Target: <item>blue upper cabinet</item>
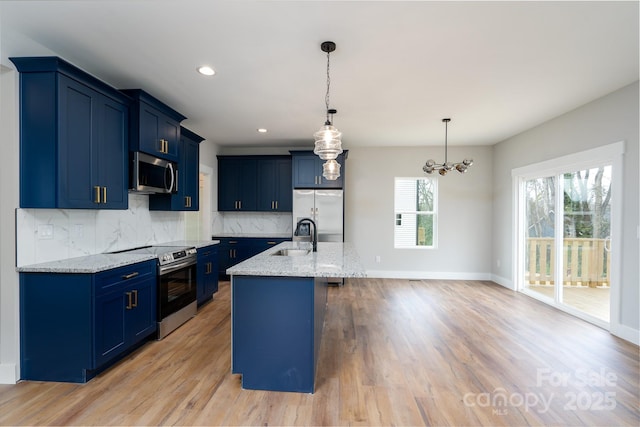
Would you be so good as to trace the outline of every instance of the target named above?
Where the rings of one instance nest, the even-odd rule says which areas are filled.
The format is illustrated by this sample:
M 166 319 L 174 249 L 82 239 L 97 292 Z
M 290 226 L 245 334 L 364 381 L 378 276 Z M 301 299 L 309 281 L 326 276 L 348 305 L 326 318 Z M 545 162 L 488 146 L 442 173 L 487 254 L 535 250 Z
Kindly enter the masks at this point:
M 149 196 L 149 210 L 195 211 L 199 211 L 199 144 L 204 138 L 181 126 L 181 130 L 178 169 L 178 192 L 175 194 L 157 194 Z
M 218 156 L 218 211 L 256 211 L 256 158 L 249 156 Z
M 128 205 L 128 106 L 131 100 L 120 92 L 57 57 L 24 57 L 20 58 L 10 58 L 20 73 L 20 207 L 27 208 L 127 209 Z
M 258 159 L 257 164 L 257 211 L 292 212 L 291 161 L 291 156 L 273 157 L 267 157 Z
M 130 151 L 140 151 L 161 158 L 173 161 L 179 161 L 180 132 L 180 122 L 187 118 L 141 89 L 129 89 L 121 91 L 135 100 L 131 104 Z
M 218 180 L 218 211 L 254 211 L 277 212 L 292 212 L 291 163 L 291 156 L 218 156 L 219 173 Z
M 340 177 L 336 180 L 331 181 L 323 178 L 323 165 L 325 161 L 321 159 L 311 151 L 291 151 L 292 159 L 292 176 L 293 188 L 312 189 L 342 189 L 344 185 L 345 164 L 345 160 L 347 156 L 347 150 L 340 154 L 336 160 L 340 165 Z

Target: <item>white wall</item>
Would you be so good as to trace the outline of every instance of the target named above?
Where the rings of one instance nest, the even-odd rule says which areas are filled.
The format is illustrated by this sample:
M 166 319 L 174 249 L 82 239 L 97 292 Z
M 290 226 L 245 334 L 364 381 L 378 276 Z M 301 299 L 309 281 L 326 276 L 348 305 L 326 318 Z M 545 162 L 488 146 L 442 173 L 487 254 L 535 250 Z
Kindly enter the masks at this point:
M 640 256 L 638 230 L 640 214 L 639 137 L 639 86 L 637 82 L 502 142 L 494 146 L 493 161 L 495 168 L 493 179 L 494 198 L 493 203 L 493 248 L 492 271 L 495 281 L 513 288 L 513 236 L 512 169 L 621 141 L 625 141 L 622 194 L 623 198 L 622 227 L 623 232 L 622 257 L 620 323 L 628 329 L 626 334 L 635 334 L 636 342 L 640 325 L 639 303 L 640 299 Z M 497 260 L 502 260 L 498 268 Z
M 458 161 L 470 157 L 474 159 L 474 164 L 465 175 L 453 171 L 445 176 L 434 175 L 438 181 L 438 230 L 439 236 L 437 249 L 394 249 L 394 177 L 423 177 L 422 168 L 427 159 L 432 158 L 438 162 L 444 160 L 444 146 L 426 147 L 378 148 L 350 148 L 346 166 L 346 202 L 345 241 L 353 242 L 369 277 L 479 279 L 489 279 L 491 270 L 492 224 L 492 160 L 491 147 L 449 147 L 448 159 Z M 376 256 L 380 256 L 381 263 L 376 263 Z
M 18 276 L 15 270 L 15 229 L 14 210 L 18 205 L 18 121 L 17 108 L 18 104 L 17 79 L 17 73 L 4 66 L 4 62 L 0 62 L 0 142 L 2 146 L 2 161 L 3 165 L 0 169 L 0 346 L 0 383 L 13 383 L 18 379 L 19 369 L 19 345 Z

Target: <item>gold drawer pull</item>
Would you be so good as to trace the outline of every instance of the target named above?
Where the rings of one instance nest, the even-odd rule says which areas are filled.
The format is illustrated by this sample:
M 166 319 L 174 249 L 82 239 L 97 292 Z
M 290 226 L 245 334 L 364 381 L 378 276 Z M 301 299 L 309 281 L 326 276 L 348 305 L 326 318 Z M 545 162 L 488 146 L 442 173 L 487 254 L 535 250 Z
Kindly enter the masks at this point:
M 122 276 L 122 279 L 127 280 L 135 277 L 139 275 L 139 272 L 135 272 L 125 275 Z

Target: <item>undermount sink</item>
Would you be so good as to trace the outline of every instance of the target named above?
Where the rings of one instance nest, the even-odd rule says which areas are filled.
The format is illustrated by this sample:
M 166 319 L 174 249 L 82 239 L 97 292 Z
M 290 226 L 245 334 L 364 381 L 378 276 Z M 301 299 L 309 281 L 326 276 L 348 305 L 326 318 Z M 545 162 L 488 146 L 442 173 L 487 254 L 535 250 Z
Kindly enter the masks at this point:
M 310 249 L 281 249 L 270 255 L 275 256 L 302 256 L 306 255 L 310 253 Z

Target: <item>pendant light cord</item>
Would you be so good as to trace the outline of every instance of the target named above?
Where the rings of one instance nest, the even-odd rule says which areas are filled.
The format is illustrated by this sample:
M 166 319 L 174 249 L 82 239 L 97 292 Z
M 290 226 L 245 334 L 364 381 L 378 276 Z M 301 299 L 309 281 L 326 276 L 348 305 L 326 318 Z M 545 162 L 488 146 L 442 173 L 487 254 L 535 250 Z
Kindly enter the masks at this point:
M 325 98 L 326 114 L 326 124 L 330 126 L 331 122 L 329 119 L 329 104 L 330 96 L 329 98 L 330 88 L 330 53 L 331 52 L 327 51 L 327 72 L 326 70 L 327 78 L 327 86 Z

